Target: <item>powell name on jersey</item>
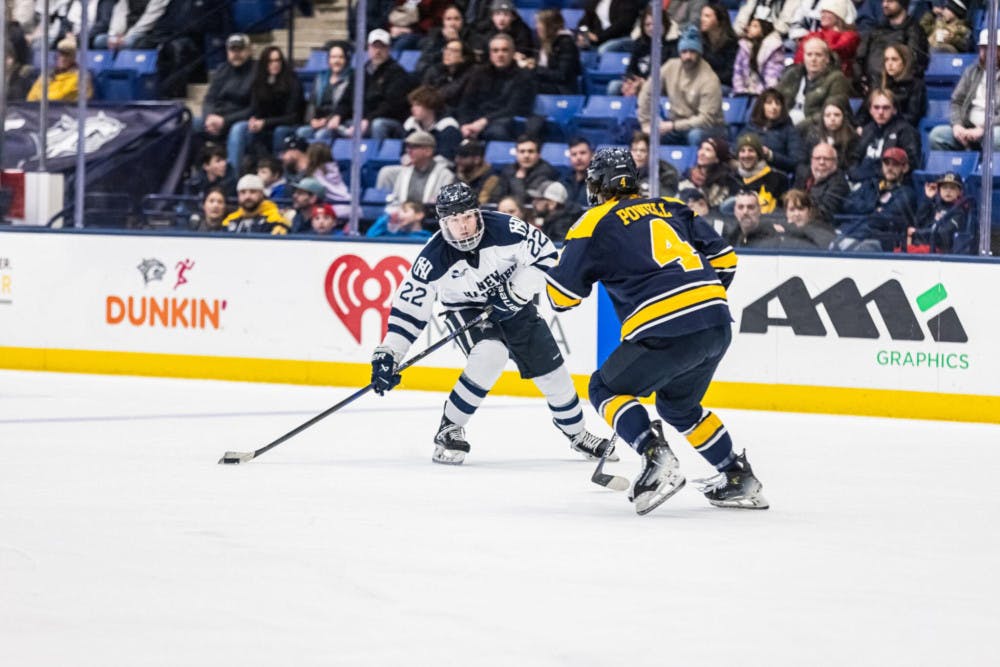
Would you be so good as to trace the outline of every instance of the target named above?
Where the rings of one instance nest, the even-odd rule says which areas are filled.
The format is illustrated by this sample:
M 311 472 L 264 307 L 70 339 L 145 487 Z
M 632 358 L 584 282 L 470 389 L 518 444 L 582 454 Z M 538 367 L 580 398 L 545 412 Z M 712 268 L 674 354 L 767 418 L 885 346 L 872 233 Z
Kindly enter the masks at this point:
M 485 234 L 475 250 L 464 253 L 447 243 L 438 232 L 430 239 L 413 264 L 394 297 L 384 344 L 392 349 L 400 359 L 420 334 L 432 315 L 433 304 L 438 299 L 447 311 L 485 306 L 489 290 L 504 282 L 510 282 L 518 294 L 528 297 L 538 293 L 544 283 L 543 273 L 556 264 L 557 252 L 551 240 L 538 229 L 515 217 L 492 211 L 481 211 Z
M 546 276 L 548 297 L 556 310 L 566 310 L 579 304 L 590 292 L 594 283 L 603 282 L 622 325 L 622 340 L 677 336 L 731 321 L 725 290 L 735 275 L 737 259 L 732 247 L 678 199 L 649 199 L 631 196 L 610 200 L 587 211 L 569 231 L 559 263 Z

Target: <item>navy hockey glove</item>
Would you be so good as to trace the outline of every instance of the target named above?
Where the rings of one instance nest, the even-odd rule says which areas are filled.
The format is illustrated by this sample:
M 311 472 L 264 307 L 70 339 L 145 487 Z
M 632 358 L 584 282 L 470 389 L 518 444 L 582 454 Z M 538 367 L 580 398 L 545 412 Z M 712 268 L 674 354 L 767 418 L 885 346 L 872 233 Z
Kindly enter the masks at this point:
M 529 303 L 531 299 L 522 297 L 515 292 L 509 282 L 505 282 L 487 292 L 487 302 L 493 309 L 489 319 L 499 322 L 507 320 L 512 317 Z
M 377 347 L 371 360 L 372 368 L 371 383 L 375 392 L 380 396 L 397 386 L 401 380 L 401 375 L 396 372 L 398 366 L 392 353 L 388 348 L 382 347 Z

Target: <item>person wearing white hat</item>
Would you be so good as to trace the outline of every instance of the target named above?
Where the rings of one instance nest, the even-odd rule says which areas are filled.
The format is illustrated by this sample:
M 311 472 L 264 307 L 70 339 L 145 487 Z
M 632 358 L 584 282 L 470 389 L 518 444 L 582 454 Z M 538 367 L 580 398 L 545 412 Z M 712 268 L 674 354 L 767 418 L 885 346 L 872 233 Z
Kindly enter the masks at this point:
M 550 181 L 541 184 L 539 188 L 531 190 L 527 194 L 533 199 L 533 206 L 536 216 L 536 225 L 554 242 L 560 243 L 564 241 L 566 234 L 582 213 L 582 209 L 572 201 L 568 201 L 568 192 L 565 186 L 557 181 Z
M 931 150 L 980 150 L 984 133 L 987 108 L 986 101 L 986 63 L 989 33 L 985 28 L 980 32 L 978 41 L 979 59 L 963 72 L 951 97 L 949 113 L 949 124 L 936 126 L 930 131 L 929 140 Z M 994 147 L 1000 149 L 1000 48 L 998 48 L 998 66 L 994 68 L 998 83 L 995 89 L 994 120 Z M 1000 31 L 998 31 L 996 43 L 1000 44 Z
M 276 204 L 264 197 L 264 185 L 261 178 L 255 174 L 247 174 L 240 178 L 237 184 L 237 189 L 239 208 L 225 218 L 222 222 L 222 227 L 231 232 L 238 233 L 256 233 L 278 235 L 288 234 L 289 228 L 289 223 L 281 214 Z
M 803 61 L 803 45 L 810 37 L 818 37 L 828 44 L 830 51 L 836 54 L 840 62 L 841 70 L 849 79 L 852 75 L 856 53 L 862 39 L 852 23 L 857 15 L 853 4 L 850 0 L 820 0 L 818 7 L 819 15 L 819 28 L 800 40 L 793 61 L 799 63 Z

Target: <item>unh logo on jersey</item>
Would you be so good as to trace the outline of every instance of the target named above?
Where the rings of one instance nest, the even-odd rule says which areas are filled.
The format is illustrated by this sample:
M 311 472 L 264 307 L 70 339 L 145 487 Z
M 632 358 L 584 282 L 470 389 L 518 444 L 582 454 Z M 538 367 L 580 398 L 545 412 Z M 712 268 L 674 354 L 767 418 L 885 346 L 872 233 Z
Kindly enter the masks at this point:
M 377 310 L 381 316 L 380 339 L 386 332 L 392 297 L 410 269 L 410 263 L 402 257 L 395 256 L 384 258 L 373 268 L 362 258 L 355 255 L 344 255 L 335 260 L 330 266 L 326 274 L 324 285 L 327 300 L 332 309 L 358 343 L 362 343 L 362 316 L 370 309 Z

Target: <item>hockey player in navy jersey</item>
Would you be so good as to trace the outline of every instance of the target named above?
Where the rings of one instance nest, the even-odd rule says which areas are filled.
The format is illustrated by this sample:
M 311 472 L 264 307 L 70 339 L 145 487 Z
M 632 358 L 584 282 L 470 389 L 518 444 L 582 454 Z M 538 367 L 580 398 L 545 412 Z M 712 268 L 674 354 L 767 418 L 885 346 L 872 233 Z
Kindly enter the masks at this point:
M 539 230 L 516 217 L 492 211 L 479 211 L 476 193 L 463 182 L 442 187 L 436 202 L 440 230 L 427 242 L 394 297 L 386 335 L 372 357 L 372 384 L 379 395 L 392 389 L 400 380 L 397 368 L 430 319 L 434 302 L 439 300 L 445 309 L 445 321 L 453 331 L 482 313 L 489 304 L 492 308 L 490 319 L 462 334 L 457 341 L 467 357 L 467 365 L 446 401 L 431 460 L 445 464 L 461 464 L 470 448 L 463 429 L 499 377 L 509 357 L 513 358 L 523 379 L 532 379 L 546 398 L 556 426 L 569 438 L 571 447 L 591 458 L 613 457 L 613 442 L 587 432 L 582 407 L 568 371 L 550 329 L 538 313 L 532 300 L 544 285 L 544 271 L 554 265 L 558 253 L 550 240 Z
M 605 286 L 621 323 L 621 343 L 590 378 L 590 401 L 615 431 L 641 455 L 643 466 L 629 493 L 639 515 L 652 511 L 685 485 L 678 461 L 665 440 L 660 421 L 653 421 L 637 399 L 655 393 L 655 408 L 662 419 L 679 431 L 720 474 L 699 483 L 708 500 L 715 506 L 763 509 L 769 507 L 744 453 L 736 456 L 729 434 L 720 419 L 700 403 L 731 340 L 731 320 L 726 291 L 734 276 L 738 259 L 732 247 L 679 200 L 639 198 L 637 168 L 629 152 L 621 149 L 603 149 L 594 156 L 586 176 L 591 208 L 569 230 L 560 262 L 547 273 L 547 294 L 556 310 L 566 310 L 579 304 L 599 281 Z

